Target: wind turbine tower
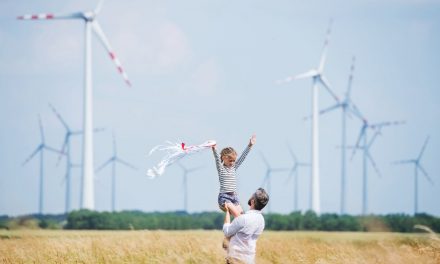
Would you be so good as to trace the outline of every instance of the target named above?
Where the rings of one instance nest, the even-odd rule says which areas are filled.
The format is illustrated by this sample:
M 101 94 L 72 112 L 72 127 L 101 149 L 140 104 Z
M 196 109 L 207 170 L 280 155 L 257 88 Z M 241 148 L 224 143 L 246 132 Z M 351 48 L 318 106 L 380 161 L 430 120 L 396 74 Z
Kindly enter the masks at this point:
M 298 171 L 299 167 L 310 167 L 310 165 L 311 164 L 298 161 L 297 157 L 296 156 L 293 151 L 289 145 L 287 145 L 289 152 L 293 159 L 293 165 L 289 172 L 288 179 L 289 181 L 293 176 L 294 178 L 294 211 L 298 211 Z
M 45 13 L 19 16 L 18 19 L 23 20 L 48 20 L 67 19 L 82 20 L 85 24 L 85 49 L 84 53 L 85 63 L 84 97 L 83 124 L 83 129 L 84 133 L 83 144 L 82 177 L 81 208 L 94 210 L 94 181 L 93 138 L 93 121 L 92 74 L 91 37 L 92 31 L 94 32 L 107 51 L 110 57 L 115 64 L 119 73 L 121 74 L 126 83 L 131 86 L 127 75 L 123 69 L 119 60 L 116 56 L 107 39 L 97 19 L 102 7 L 104 0 L 100 0 L 96 8 L 91 11 L 69 13 L 67 14 L 57 14 Z
M 96 173 L 100 171 L 108 165 L 111 164 L 112 166 L 112 198 L 112 211 L 115 212 L 116 210 L 116 163 L 119 163 L 134 170 L 137 170 L 137 168 L 129 163 L 119 158 L 117 154 L 116 142 L 114 134 L 113 135 L 113 155 L 96 170 Z
M 66 183 L 65 212 L 67 213 L 71 211 L 71 172 L 72 168 L 78 168 L 82 166 L 72 163 L 71 154 L 71 136 L 79 136 L 83 134 L 83 131 L 72 131 L 60 114 L 51 103 L 49 106 L 65 129 L 66 133 L 64 139 L 61 149 L 62 155 L 60 155 L 57 164 L 58 165 L 62 157 L 66 155 L 66 172 L 65 179 Z M 94 132 L 100 132 L 104 130 L 103 128 L 94 129 Z
M 280 172 L 287 171 L 290 169 L 288 168 L 275 168 L 271 167 L 264 155 L 261 153 L 260 153 L 264 163 L 265 163 L 266 167 L 266 171 L 264 179 L 262 185 L 263 186 L 267 185 L 267 191 L 269 194 L 270 195 L 272 194 L 271 189 L 271 181 L 272 173 L 275 172 Z M 271 210 L 271 203 L 268 203 L 268 211 L 270 214 Z
M 332 90 L 327 78 L 323 74 L 323 72 L 327 54 L 327 50 L 330 37 L 331 27 L 332 21 L 330 21 L 326 37 L 319 64 L 318 69 L 313 69 L 301 74 L 287 77 L 287 78 L 278 81 L 278 84 L 290 82 L 294 80 L 308 78 L 312 78 L 312 135 L 311 154 L 312 152 L 311 189 L 312 204 L 311 208 L 315 213 L 320 214 L 320 193 L 319 148 L 319 101 L 319 92 L 318 83 L 322 85 L 338 103 L 339 99 Z
M 201 169 L 201 167 L 197 167 L 188 169 L 179 162 L 177 162 L 178 166 L 182 169 L 183 173 L 183 184 L 184 202 L 184 211 L 187 212 L 188 212 L 188 189 L 187 180 L 188 174 L 189 174 L 200 169 Z
M 71 160 L 71 137 L 81 135 L 83 131 L 72 131 L 65 121 L 58 112 L 53 105 L 49 104 L 49 106 L 52 110 L 65 129 L 66 131 L 63 144 L 62 143 L 61 152 L 65 155 L 60 155 L 58 160 L 58 164 L 63 156 L 66 155 L 66 170 L 65 179 L 66 183 L 65 198 L 65 213 L 70 212 L 71 208 L 71 168 L 79 166 L 73 164 Z
M 349 76 L 347 90 L 345 96 L 343 100 L 327 108 L 320 111 L 320 114 L 324 114 L 332 111 L 338 109 L 342 109 L 342 119 L 341 156 L 341 173 L 340 208 L 340 213 L 345 215 L 346 211 L 346 148 L 346 116 L 352 114 L 362 121 L 365 121 L 356 105 L 355 105 L 351 99 L 351 91 L 353 76 L 355 65 L 355 57 L 353 57 Z
M 44 151 L 46 150 L 54 153 L 61 154 L 63 154 L 61 152 L 49 146 L 45 143 L 44 131 L 40 116 L 38 116 L 39 120 L 39 126 L 40 130 L 41 142 L 31 154 L 22 164 L 22 166 L 23 166 L 32 159 L 35 155 L 39 153 L 40 155 L 40 163 L 39 196 L 39 207 L 38 211 L 40 215 L 43 214 L 44 196 Z
M 421 164 L 420 161 L 429 140 L 429 136 L 428 136 L 425 141 L 419 154 L 416 159 L 402 160 L 394 162 L 394 164 L 413 164 L 414 166 L 414 214 L 415 216 L 418 212 L 418 171 L 420 170 L 422 173 L 431 184 L 434 184 L 433 180 L 428 176 L 428 174 Z
M 362 195 L 362 215 L 366 215 L 368 212 L 368 184 L 367 163 L 368 159 L 378 175 L 381 176 L 381 174 L 375 162 L 370 153 L 370 149 L 374 142 L 377 136 L 381 134 L 381 131 L 383 127 L 393 126 L 403 124 L 405 123 L 402 121 L 385 122 L 373 124 L 369 124 L 365 118 L 365 120 L 360 132 L 356 145 L 353 147 L 348 147 L 353 149 L 351 159 L 353 158 L 356 152 L 356 149 L 361 149 L 363 152 L 363 169 L 362 184 L 363 188 Z M 371 129 L 375 132 L 372 138 L 368 141 L 367 134 L 367 129 Z M 361 141 L 364 143 L 360 146 Z

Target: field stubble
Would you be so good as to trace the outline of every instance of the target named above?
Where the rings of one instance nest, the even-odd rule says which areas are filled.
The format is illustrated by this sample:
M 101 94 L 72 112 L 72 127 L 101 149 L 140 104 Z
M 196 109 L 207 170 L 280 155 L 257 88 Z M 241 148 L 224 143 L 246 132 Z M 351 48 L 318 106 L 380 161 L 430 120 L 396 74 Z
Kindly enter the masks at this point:
M 225 253 L 221 246 L 223 236 L 220 231 L 88 231 L 53 231 L 31 230 L 19 230 L 15 231 L 0 231 L 0 263 L 7 263 L 224 263 Z M 258 241 L 256 258 L 258 263 L 262 264 L 269 263 L 440 263 L 440 241 L 433 238 L 427 234 L 365 233 L 289 232 L 275 232 L 265 231 Z

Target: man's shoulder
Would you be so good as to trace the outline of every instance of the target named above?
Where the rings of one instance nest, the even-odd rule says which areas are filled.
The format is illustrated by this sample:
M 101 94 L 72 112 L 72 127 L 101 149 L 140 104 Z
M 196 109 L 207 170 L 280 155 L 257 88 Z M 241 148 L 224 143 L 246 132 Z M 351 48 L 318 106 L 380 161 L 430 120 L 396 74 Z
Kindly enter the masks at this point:
M 264 218 L 262 213 L 260 212 L 262 211 L 254 210 L 250 210 L 243 214 L 239 217 L 243 217 L 245 219 L 250 219 L 259 220 L 264 222 Z

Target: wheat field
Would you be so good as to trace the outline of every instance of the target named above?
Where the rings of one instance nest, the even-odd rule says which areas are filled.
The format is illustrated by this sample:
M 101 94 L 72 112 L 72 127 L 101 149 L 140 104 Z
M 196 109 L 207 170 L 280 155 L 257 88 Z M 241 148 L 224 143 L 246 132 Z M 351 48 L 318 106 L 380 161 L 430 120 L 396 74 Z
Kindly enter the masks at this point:
M 0 263 L 7 263 L 224 263 L 225 253 L 221 246 L 223 236 L 220 231 L 106 231 L 57 231 L 35 230 L 16 230 L 12 231 L 2 230 L 0 234 Z M 369 233 L 291 232 L 277 232 L 265 231 L 258 241 L 256 263 L 413 263 L 440 263 L 440 239 L 427 234 Z

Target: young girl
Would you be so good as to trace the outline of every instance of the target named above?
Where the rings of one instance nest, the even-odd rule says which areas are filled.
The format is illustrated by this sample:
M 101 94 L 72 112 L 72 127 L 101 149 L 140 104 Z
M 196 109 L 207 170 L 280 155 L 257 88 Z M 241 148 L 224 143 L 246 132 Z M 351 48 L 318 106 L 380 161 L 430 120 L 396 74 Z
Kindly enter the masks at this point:
M 216 145 L 212 146 L 219 178 L 220 185 L 220 189 L 218 197 L 218 204 L 221 210 L 226 211 L 225 203 L 229 211 L 235 218 L 244 212 L 240 205 L 237 193 L 236 192 L 237 188 L 236 179 L 236 171 L 240 166 L 246 157 L 249 152 L 251 148 L 256 142 L 256 135 L 252 135 L 248 145 L 241 155 L 237 161 L 237 152 L 231 147 L 224 148 L 219 155 L 216 150 Z

